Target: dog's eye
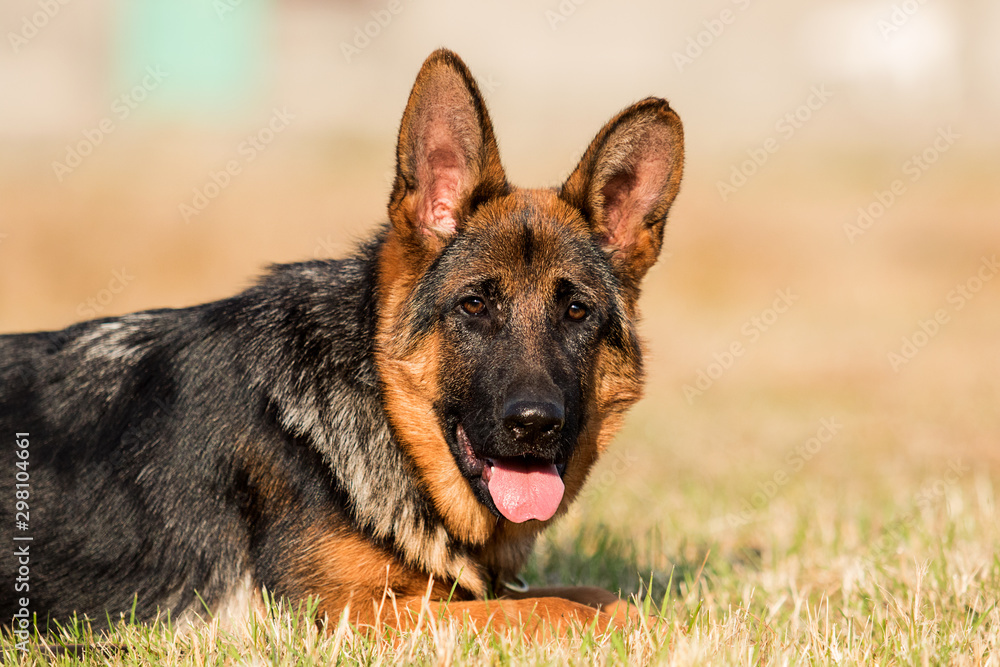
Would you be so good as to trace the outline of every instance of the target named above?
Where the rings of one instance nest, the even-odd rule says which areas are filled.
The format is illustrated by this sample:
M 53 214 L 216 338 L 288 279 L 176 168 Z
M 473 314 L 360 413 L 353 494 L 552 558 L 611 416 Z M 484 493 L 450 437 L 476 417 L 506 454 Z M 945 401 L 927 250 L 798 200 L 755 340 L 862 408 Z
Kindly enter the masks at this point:
M 462 301 L 460 305 L 463 311 L 468 314 L 473 316 L 484 315 L 486 312 L 486 305 L 483 299 L 476 297 L 468 297 Z
M 573 302 L 568 307 L 566 313 L 567 318 L 573 321 L 581 321 L 586 318 L 588 312 L 586 306 L 578 302 Z

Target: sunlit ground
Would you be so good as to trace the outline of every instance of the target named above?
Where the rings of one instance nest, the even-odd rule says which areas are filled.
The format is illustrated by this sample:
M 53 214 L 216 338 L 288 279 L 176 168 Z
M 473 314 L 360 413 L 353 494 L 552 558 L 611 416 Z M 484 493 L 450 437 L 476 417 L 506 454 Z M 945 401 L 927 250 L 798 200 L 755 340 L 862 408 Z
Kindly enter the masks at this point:
M 838 644 L 858 661 L 886 641 L 890 655 L 969 656 L 995 651 L 998 590 L 996 486 L 1000 480 L 1000 265 L 1000 207 L 992 190 L 998 171 L 970 151 L 945 154 L 862 232 L 844 230 L 901 174 L 895 157 L 829 150 L 813 155 L 807 145 L 771 161 L 724 203 L 716 188 L 733 166 L 725 159 L 693 157 L 671 220 L 664 255 L 644 286 L 641 332 L 648 343 L 648 390 L 572 514 L 542 542 L 528 579 L 596 584 L 632 593 L 651 590 L 659 601 L 669 590 L 676 632 L 658 639 L 671 660 L 739 654 L 744 645 L 794 658 Z M 0 332 L 60 328 L 85 317 L 199 303 L 241 290 L 269 262 L 344 255 L 384 217 L 393 136 L 377 144 L 328 136 L 273 144 L 187 223 L 179 209 L 234 152 L 235 142 L 178 134 L 112 146 L 57 185 L 48 165 L 59 145 L 18 144 L 0 156 Z M 531 173 L 565 174 L 576 156 L 566 154 L 531 162 Z

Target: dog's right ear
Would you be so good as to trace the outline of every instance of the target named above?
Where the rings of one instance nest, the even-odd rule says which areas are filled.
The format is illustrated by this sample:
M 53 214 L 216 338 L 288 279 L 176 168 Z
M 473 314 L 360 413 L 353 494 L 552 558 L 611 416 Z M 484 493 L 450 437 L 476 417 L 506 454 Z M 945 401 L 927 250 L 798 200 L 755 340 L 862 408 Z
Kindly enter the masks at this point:
M 626 289 L 635 292 L 642 278 L 655 261 L 661 249 L 667 214 L 679 190 L 683 166 L 683 131 L 680 119 L 664 99 L 648 98 L 625 109 L 605 125 L 592 142 L 575 170 L 563 185 L 560 196 L 583 213 Z
M 481 202 L 509 191 L 492 126 L 483 99 L 469 70 L 457 55 L 440 48 L 428 57 L 417 76 L 402 119 L 398 138 L 396 174 L 389 205 L 389 215 L 394 234 L 407 248 L 420 254 L 434 256 L 461 230 L 463 221 Z

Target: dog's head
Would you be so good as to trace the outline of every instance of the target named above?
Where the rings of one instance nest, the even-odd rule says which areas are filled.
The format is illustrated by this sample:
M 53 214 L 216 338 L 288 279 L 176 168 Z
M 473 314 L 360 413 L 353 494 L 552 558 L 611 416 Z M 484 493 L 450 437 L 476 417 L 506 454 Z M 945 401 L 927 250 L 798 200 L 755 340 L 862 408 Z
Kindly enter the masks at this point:
M 641 395 L 641 349 L 633 327 L 640 281 L 659 255 L 668 211 L 678 190 L 682 168 L 683 139 L 680 120 L 664 100 L 648 98 L 620 112 L 599 133 L 561 189 L 529 190 L 508 184 L 484 101 L 465 64 L 450 51 L 432 53 L 419 73 L 400 126 L 395 183 L 389 205 L 390 227 L 379 258 L 379 305 L 376 353 L 392 427 L 451 535 L 467 543 L 484 545 L 498 529 L 533 535 L 577 494 L 588 472 L 620 422 L 623 411 Z

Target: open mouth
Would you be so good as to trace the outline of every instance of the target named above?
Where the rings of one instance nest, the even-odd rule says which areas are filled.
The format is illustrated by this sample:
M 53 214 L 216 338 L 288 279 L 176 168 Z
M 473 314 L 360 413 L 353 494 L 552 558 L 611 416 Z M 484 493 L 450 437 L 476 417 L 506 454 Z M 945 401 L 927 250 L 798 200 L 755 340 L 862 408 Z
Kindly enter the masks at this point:
M 507 519 L 515 523 L 520 523 L 533 519 L 543 521 L 552 517 L 560 505 L 565 489 L 561 475 L 566 466 L 530 457 L 481 457 L 476 454 L 461 424 L 456 427 L 456 435 L 464 466 L 470 475 L 483 484 L 498 512 Z

